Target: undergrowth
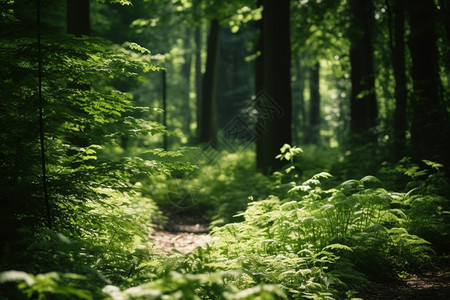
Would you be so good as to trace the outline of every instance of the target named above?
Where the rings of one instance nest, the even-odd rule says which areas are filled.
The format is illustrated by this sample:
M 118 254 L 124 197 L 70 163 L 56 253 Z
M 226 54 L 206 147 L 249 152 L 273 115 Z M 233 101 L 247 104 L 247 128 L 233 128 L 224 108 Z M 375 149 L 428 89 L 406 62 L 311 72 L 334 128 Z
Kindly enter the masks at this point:
M 156 206 L 142 206 L 142 199 L 134 198 L 136 202 L 127 202 L 117 195 L 111 197 L 121 205 L 111 206 L 111 211 L 98 211 L 105 219 L 105 230 L 111 232 L 112 240 L 98 240 L 87 231 L 81 240 L 52 231 L 42 232 L 28 252 L 32 254 L 37 265 L 48 264 L 48 268 L 25 268 L 19 271 L 7 271 L 0 274 L 1 287 L 7 288 L 6 299 L 15 297 L 47 299 L 357 299 L 358 292 L 369 280 L 402 276 L 431 264 L 435 248 L 434 242 L 448 237 L 448 199 L 432 193 L 439 190 L 439 175 L 425 177 L 424 182 L 412 175 L 422 171 L 418 168 L 408 175 L 412 180 L 407 191 L 394 191 L 383 187 L 384 183 L 373 176 L 347 180 L 333 187 L 332 175 L 324 171 L 302 181 L 293 163 L 302 150 L 285 144 L 278 158 L 287 161 L 287 166 L 270 178 L 260 177 L 266 185 L 264 190 L 247 190 L 247 200 L 242 200 L 246 187 L 257 182 L 260 175 L 250 176 L 246 168 L 247 156 L 240 162 L 237 156 L 227 155 L 232 163 L 219 170 L 204 171 L 184 183 L 205 184 L 205 193 L 198 198 L 201 209 L 223 204 L 228 201 L 244 202 L 246 207 L 233 208 L 226 213 L 242 210 L 233 221 L 230 216 L 218 226 L 213 226 L 210 243 L 204 248 L 197 248 L 186 256 L 180 253 L 172 255 L 152 253 L 151 248 L 138 233 L 138 227 L 146 224 L 145 211 Z M 137 220 L 132 237 L 120 229 Z M 120 214 L 124 224 L 112 223 L 107 220 L 117 219 Z M 218 196 L 207 203 L 205 197 L 214 194 Z M 439 165 L 429 162 L 436 171 L 440 169 Z
M 204 154 L 198 149 L 189 153 L 197 163 L 198 169 L 191 172 L 179 172 L 173 176 L 161 175 L 150 178 L 146 184 L 145 191 L 161 207 L 176 210 L 181 210 L 194 215 L 199 214 L 203 216 L 211 223 L 211 227 L 223 225 L 238 220 L 235 215 L 246 210 L 250 195 L 254 201 L 263 199 L 269 192 L 274 183 L 260 172 L 255 172 L 255 153 L 249 150 L 236 153 L 220 152 L 220 157 L 211 163 Z

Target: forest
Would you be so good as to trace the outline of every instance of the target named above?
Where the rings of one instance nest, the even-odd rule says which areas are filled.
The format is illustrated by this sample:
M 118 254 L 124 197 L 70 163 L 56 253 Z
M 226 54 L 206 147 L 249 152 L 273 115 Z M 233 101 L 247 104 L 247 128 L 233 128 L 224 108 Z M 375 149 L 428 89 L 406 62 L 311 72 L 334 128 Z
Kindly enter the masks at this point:
M 0 299 L 167 299 L 221 299 L 225 300 L 324 299 L 450 299 L 450 1 L 443 0 L 0 0 Z

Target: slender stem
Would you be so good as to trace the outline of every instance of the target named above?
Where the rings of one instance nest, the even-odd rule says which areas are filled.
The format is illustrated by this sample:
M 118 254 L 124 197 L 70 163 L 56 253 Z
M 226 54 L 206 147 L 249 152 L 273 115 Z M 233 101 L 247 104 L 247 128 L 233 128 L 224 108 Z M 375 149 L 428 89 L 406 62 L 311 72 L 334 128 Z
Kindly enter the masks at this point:
M 167 94 L 166 74 L 166 71 L 164 69 L 162 72 L 162 98 L 163 104 L 162 102 L 163 108 L 163 126 L 167 128 L 167 102 L 166 104 L 167 98 L 166 92 Z M 165 133 L 163 136 L 163 146 L 164 150 L 167 150 L 167 136 Z
M 391 52 L 391 56 L 394 52 L 394 44 L 393 40 L 394 40 L 393 36 L 394 36 L 392 28 L 393 26 L 393 19 L 391 7 L 389 1 L 390 0 L 386 0 L 385 2 L 387 9 L 388 24 L 388 28 L 389 40 L 388 38 L 389 45 L 388 43 Z M 395 17 L 397 17 L 396 15 Z
M 41 1 L 37 0 L 37 31 L 38 53 L 38 87 L 39 109 L 39 123 L 41 156 L 42 172 L 42 179 L 43 191 L 46 208 L 47 226 L 52 230 L 52 224 L 48 191 L 47 184 L 46 163 L 44 137 L 43 107 L 42 86 L 42 65 L 41 42 Z

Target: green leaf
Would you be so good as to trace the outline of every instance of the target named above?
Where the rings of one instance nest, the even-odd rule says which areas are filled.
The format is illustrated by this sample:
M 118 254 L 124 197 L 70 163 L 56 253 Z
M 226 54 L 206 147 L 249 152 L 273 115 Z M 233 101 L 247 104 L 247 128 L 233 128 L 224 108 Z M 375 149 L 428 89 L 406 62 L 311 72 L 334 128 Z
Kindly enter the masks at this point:
M 437 170 L 439 170 L 439 169 L 444 167 L 444 165 L 439 163 L 434 162 L 427 160 L 422 160 L 424 163 L 433 168 Z
M 377 178 L 375 176 L 369 175 L 364 177 L 360 180 L 360 181 L 364 183 L 367 182 L 371 182 L 380 183 L 381 181 Z
M 18 271 L 6 271 L 1 273 L 0 274 L 0 283 L 2 283 L 14 281 L 25 281 L 28 286 L 32 286 L 35 282 L 34 278 L 27 273 L 26 272 Z
M 142 53 L 146 53 L 150 54 L 152 52 L 146 48 L 141 46 L 136 43 L 131 42 L 133 43 L 128 43 L 128 47 L 133 50 L 136 50 Z
M 320 172 L 322 173 L 315 174 L 312 178 L 312 179 L 329 178 L 330 178 L 334 176 L 327 172 Z

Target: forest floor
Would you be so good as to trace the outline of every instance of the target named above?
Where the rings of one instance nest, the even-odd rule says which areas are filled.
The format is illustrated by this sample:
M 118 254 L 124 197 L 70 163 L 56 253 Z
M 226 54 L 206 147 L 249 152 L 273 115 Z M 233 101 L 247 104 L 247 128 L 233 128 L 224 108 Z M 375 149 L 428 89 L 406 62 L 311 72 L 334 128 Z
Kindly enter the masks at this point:
M 450 262 L 439 263 L 431 270 L 411 275 L 406 278 L 382 282 L 371 282 L 357 297 L 367 300 L 450 300 Z M 187 214 L 183 212 L 162 211 L 167 218 L 167 223 L 154 231 L 151 238 L 155 245 L 154 251 L 162 253 L 172 254 L 179 252 L 185 254 L 191 252 L 196 246 L 205 246 L 209 239 L 208 231 L 206 221 L 202 216 L 195 216 Z
M 416 274 L 412 274 L 406 278 L 387 282 L 373 282 L 358 296 L 366 300 L 384 300 L 388 299 L 397 300 L 450 300 L 450 266 L 436 266 L 434 270 Z
M 209 239 L 208 231 L 205 219 L 201 216 L 188 214 L 182 211 L 175 211 L 163 210 L 163 214 L 167 217 L 167 221 L 164 225 L 157 227 L 150 237 L 155 245 L 154 251 L 161 253 L 174 254 L 175 252 L 179 252 L 186 254 L 192 251 L 198 246 L 205 246 Z

